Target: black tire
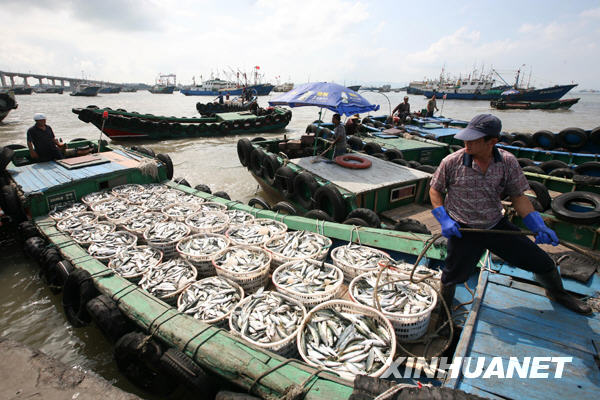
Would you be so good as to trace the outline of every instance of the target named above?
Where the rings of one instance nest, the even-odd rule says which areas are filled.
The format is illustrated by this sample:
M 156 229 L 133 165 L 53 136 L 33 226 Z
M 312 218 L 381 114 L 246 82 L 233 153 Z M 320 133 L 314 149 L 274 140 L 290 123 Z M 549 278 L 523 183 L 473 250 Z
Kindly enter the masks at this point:
M 435 166 L 427 165 L 422 165 L 416 168 L 417 169 L 421 171 L 433 174 L 436 170 L 437 169 Z
M 254 142 L 252 143 L 256 142 L 265 141 L 266 139 L 262 137 L 253 137 L 255 138 L 251 139 L 251 142 Z
M 575 173 L 574 169 L 568 168 L 558 168 L 553 170 L 548 174 L 551 176 L 560 177 L 564 178 L 571 179 L 574 177 Z
M 385 153 L 375 153 L 371 155 L 373 157 L 385 160 L 386 158 L 384 154 Z
M 536 166 L 535 162 L 533 160 L 526 158 L 517 158 L 517 160 L 521 168 L 528 166 Z
M 44 239 L 38 236 L 34 236 L 26 240 L 24 246 L 25 253 L 31 257 L 34 260 L 39 262 L 41 260 L 41 256 L 44 249 L 45 249 L 46 243 Z
M 378 143 L 374 142 L 369 142 L 365 144 L 363 149 L 367 154 L 372 155 L 376 153 L 380 153 L 382 152 L 382 148 L 381 147 Z
M 544 149 L 551 150 L 555 148 L 557 143 L 557 136 L 553 133 L 547 130 L 540 130 L 533 134 L 532 139 L 535 146 L 538 146 Z
M 62 260 L 51 264 L 46 268 L 45 272 L 45 276 L 46 280 L 51 287 L 57 292 L 64 287 L 69 275 L 75 270 L 71 263 L 67 260 Z
M 153 158 L 156 156 L 155 152 L 150 148 L 144 146 L 140 146 L 137 151 L 143 154 L 145 154 Z
M 331 184 L 327 184 L 319 187 L 315 192 L 314 199 L 314 204 L 315 208 L 325 211 L 333 217 L 334 221 L 339 222 L 343 220 L 346 214 L 346 203 L 343 197 L 337 188 Z
M 367 222 L 360 218 L 354 217 L 356 218 L 349 218 L 342 222 L 343 224 L 347 225 L 360 226 L 365 227 L 369 227 L 369 225 Z
M 25 221 L 27 218 L 21 206 L 18 195 L 16 190 L 13 186 L 9 185 L 3 185 L 0 191 L 0 196 L 2 196 L 2 203 L 4 210 L 5 214 L 11 217 L 15 222 L 19 223 Z
M 512 141 L 511 146 L 520 147 L 528 147 L 526 143 L 520 140 L 513 140 L 513 143 Z
M 106 295 L 99 295 L 89 301 L 86 305 L 86 309 L 92 320 L 95 324 L 111 342 L 116 342 L 119 338 L 128 333 L 133 331 L 135 327 L 130 321 L 119 309 L 116 302 Z
M 391 160 L 391 162 L 396 164 L 409 167 L 410 166 L 409 162 L 403 159 L 395 159 Z
M 261 209 L 266 210 L 271 210 L 271 209 L 267 202 L 261 198 L 259 197 L 253 197 L 248 201 L 248 205 L 252 207 Z
M 416 169 L 422 165 L 422 164 L 417 161 L 411 160 L 412 161 L 408 161 L 410 167 Z
M 544 211 L 550 208 L 552 200 L 549 193 L 547 188 L 540 182 L 531 180 L 527 180 L 531 189 L 535 194 L 537 199 L 540 203 Z
M 250 155 L 249 168 L 253 173 L 259 177 L 263 175 L 263 161 L 265 154 L 263 150 L 259 148 L 254 148 Z
M 298 213 L 295 207 L 291 204 L 287 202 L 283 201 L 281 201 L 272 206 L 272 211 L 278 212 L 282 214 L 293 215 L 297 215 Z
M 522 168 L 523 173 L 524 172 L 528 172 L 545 175 L 547 174 L 544 170 L 537 166 L 526 166 Z
M 0 152 L 0 171 L 4 171 L 6 167 L 12 160 L 14 156 L 14 150 L 11 149 L 7 147 L 3 147 L 1 151 Z
M 93 280 L 88 272 L 82 269 L 78 269 L 69 274 L 64 286 L 62 303 L 67 318 L 74 327 L 81 327 L 91 323 L 91 318 L 86 309 L 87 302 L 98 295 L 98 292 L 94 285 Z
M 84 141 L 88 141 L 90 139 L 82 138 L 76 138 L 69 140 L 69 143 L 72 143 Z
M 207 392 L 213 392 L 212 384 L 204 370 L 190 358 L 180 351 L 169 347 L 160 357 L 160 368 L 170 376 L 172 376 L 178 380 L 178 382 L 192 389 L 199 391 L 203 394 L 202 398 L 211 398 Z
M 359 151 L 363 149 L 364 145 L 363 141 L 359 137 L 353 136 L 352 135 L 347 138 L 347 142 L 350 147 L 355 151 Z
M 385 157 L 386 160 L 390 161 L 396 159 L 402 159 L 404 158 L 403 155 L 402 151 L 401 151 L 397 149 L 388 149 L 383 153 Z
M 243 166 L 248 167 L 250 160 L 250 155 L 253 149 L 252 143 L 246 138 L 238 140 L 237 147 L 237 151 L 238 157 L 240 162 Z
M 553 199 L 551 207 L 554 214 L 557 218 L 570 222 L 578 224 L 594 224 L 600 222 L 600 195 L 592 192 L 586 192 L 576 191 L 574 192 L 564 193 Z M 568 207 L 571 202 L 580 202 L 588 204 L 592 206 L 593 210 L 585 212 L 579 212 L 571 210 Z
M 533 198 L 528 196 L 528 198 L 532 205 L 535 211 L 542 212 L 546 211 L 545 210 L 544 208 L 538 200 L 537 198 Z
M 166 154 L 164 154 L 160 153 L 156 155 L 156 158 L 164 164 L 165 164 L 167 173 L 166 175 L 169 180 L 173 178 L 173 176 L 174 170 L 172 161 L 170 157 Z
M 209 186 L 205 184 L 199 184 L 195 186 L 194 189 L 205 193 L 212 194 L 212 192 Z
M 380 228 L 381 222 L 379 216 L 372 210 L 364 208 L 356 208 L 349 213 L 346 217 L 348 219 L 354 218 L 358 218 L 366 222 L 367 222 L 368 226 L 375 228 Z
M 581 175 L 575 174 L 572 179 L 574 183 L 578 184 L 579 185 L 587 185 L 589 186 L 600 185 L 600 177 L 584 175 Z
M 292 198 L 294 194 L 294 181 L 297 174 L 294 170 L 287 166 L 283 166 L 277 169 L 275 177 L 274 185 L 282 194 L 282 195 L 288 199 Z
M 330 222 L 334 222 L 334 220 L 325 211 L 318 209 L 313 209 L 304 214 L 304 217 L 314 219 Z
M 584 147 L 587 142 L 588 138 L 587 134 L 583 129 L 577 128 L 567 128 L 560 131 L 558 135 L 558 141 L 561 146 L 571 150 L 576 150 Z
M 592 143 L 599 145 L 600 145 L 600 126 L 595 128 L 590 132 L 589 138 Z
M 514 139 L 513 142 L 514 144 L 514 141 L 520 141 L 526 144 L 524 147 L 531 147 L 533 143 L 532 134 L 516 133 L 512 135 Z
M 40 234 L 39 233 L 35 225 L 32 221 L 24 221 L 19 224 L 18 229 L 19 235 L 20 237 L 23 242 L 32 237 L 38 236 Z
M 218 191 L 213 193 L 214 196 L 222 198 L 227 200 L 231 200 L 230 196 L 224 191 Z
M 3 147 L 13 150 L 26 149 L 27 147 L 23 145 L 19 144 L 10 144 Z
M 509 145 L 512 143 L 513 139 L 512 135 L 504 132 L 500 134 L 499 141 L 500 143 L 504 143 Z
M 563 161 L 557 160 L 550 160 L 542 163 L 538 166 L 542 169 L 547 173 L 549 173 L 555 169 L 562 168 L 568 168 L 568 164 L 564 163 Z
M 275 180 L 275 176 L 276 172 L 281 165 L 279 161 L 277 156 L 273 154 L 266 154 L 263 160 L 263 176 L 269 185 L 273 185 Z
M 114 357 L 119 370 L 133 383 L 140 388 L 155 395 L 161 396 L 165 396 L 171 393 L 176 387 L 177 383 L 172 377 L 167 374 L 162 373 L 160 367 L 160 359 L 163 353 L 158 343 L 153 340 L 146 341 L 146 336 L 139 332 L 131 332 L 121 337 L 115 344 Z
M 600 176 L 600 162 L 594 161 L 590 161 L 579 165 L 575 168 L 575 172 L 580 175 L 585 175 L 589 176 L 598 177 Z
M 173 183 L 174 182 L 180 185 L 186 186 L 191 188 L 191 184 L 184 178 L 180 177 L 173 179 Z
M 311 173 L 307 171 L 303 171 L 294 178 L 294 187 L 295 201 L 302 207 L 306 209 L 312 208 L 314 193 L 318 189 L 319 185 L 315 178 Z
M 422 223 L 414 219 L 406 218 L 402 219 L 395 223 L 393 229 L 397 231 L 409 232 L 425 234 L 431 234 L 430 230 Z

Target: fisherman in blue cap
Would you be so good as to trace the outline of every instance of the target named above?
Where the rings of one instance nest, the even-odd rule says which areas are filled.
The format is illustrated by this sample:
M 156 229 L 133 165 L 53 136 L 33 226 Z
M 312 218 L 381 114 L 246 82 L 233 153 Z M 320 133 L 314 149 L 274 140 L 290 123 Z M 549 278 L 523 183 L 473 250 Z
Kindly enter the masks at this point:
M 445 157 L 431 179 L 430 198 L 434 209 L 432 213 L 441 225 L 443 235 L 448 239 L 446 260 L 442 275 L 442 295 L 447 304 L 451 305 L 457 283 L 465 282 L 487 249 L 514 266 L 533 272 L 536 280 L 544 287 L 549 298 L 578 313 L 589 314 L 592 310 L 586 303 L 574 297 L 565 290 L 555 263 L 537 244 L 547 244 L 558 245 L 559 241 L 555 232 L 545 225 L 544 221 L 523 192 L 529 190 L 529 185 L 514 155 L 496 147 L 501 129 L 501 120 L 490 114 L 481 114 L 474 117 L 465 128 L 454 137 L 464 141 L 464 148 Z M 524 235 L 494 234 L 494 230 L 520 231 L 503 213 L 502 199 L 507 197 L 511 199 L 513 207 L 527 228 L 535 234 L 535 243 Z M 461 232 L 460 228 L 477 228 L 483 232 Z

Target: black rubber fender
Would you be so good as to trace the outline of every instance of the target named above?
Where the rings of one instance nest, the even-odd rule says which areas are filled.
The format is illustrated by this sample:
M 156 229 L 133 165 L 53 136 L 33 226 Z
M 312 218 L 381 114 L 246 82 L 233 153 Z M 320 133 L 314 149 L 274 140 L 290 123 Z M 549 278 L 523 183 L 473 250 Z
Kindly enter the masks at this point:
M 553 133 L 547 130 L 541 130 L 534 133 L 532 137 L 532 140 L 535 146 L 539 146 L 544 149 L 551 150 L 555 148 L 557 143 L 557 136 Z
M 551 176 L 560 177 L 564 178 L 571 179 L 574 177 L 575 173 L 574 169 L 568 168 L 558 168 L 553 170 L 548 174 Z
M 595 128 L 590 132 L 589 139 L 590 141 L 598 145 L 600 145 L 600 126 Z
M 88 313 L 95 324 L 111 342 L 116 342 L 119 338 L 128 333 L 134 331 L 135 327 L 133 324 L 119 309 L 116 302 L 106 295 L 102 294 L 93 298 L 87 302 L 86 307 Z
M 382 148 L 381 147 L 378 143 L 374 142 L 369 142 L 365 144 L 363 149 L 367 154 L 372 155 L 376 153 L 380 153 L 382 152 Z
M 390 161 L 396 159 L 402 159 L 404 158 L 403 155 L 402 151 L 401 151 L 397 149 L 388 149 L 383 153 L 385 157 L 386 160 Z
M 190 358 L 180 351 L 173 348 L 169 348 L 160 356 L 160 368 L 169 375 L 177 379 L 182 384 L 201 393 L 203 398 L 213 398 L 208 393 L 214 394 L 214 388 L 212 384 L 213 380 L 209 378 L 203 369 Z
M 584 175 L 575 174 L 572 179 L 574 183 L 578 184 L 579 185 L 586 185 L 590 186 L 596 185 L 600 185 L 600 177 Z
M 214 196 L 222 198 L 227 200 L 231 200 L 230 196 L 224 191 L 218 191 L 213 193 Z
M 334 221 L 328 213 L 322 210 L 318 209 L 313 209 L 304 214 L 304 217 L 307 218 L 315 219 L 330 222 L 334 222 Z
M 410 232 L 424 234 L 431 234 L 430 230 L 426 226 L 426 225 L 417 220 L 409 218 L 404 218 L 406 219 L 401 219 L 395 223 L 393 229 L 397 231 Z
M 306 209 L 312 208 L 313 199 L 315 191 L 319 188 L 319 185 L 315 178 L 311 173 L 307 171 L 303 171 L 297 175 L 294 179 L 294 187 L 295 201 L 302 207 Z
M 575 172 L 580 175 L 586 175 L 595 177 L 599 177 L 600 175 L 600 162 L 594 161 L 590 161 L 581 164 L 576 167 L 575 168 Z
M 513 140 L 513 143 L 512 141 L 511 146 L 520 147 L 528 147 L 526 143 L 524 141 L 520 140 Z
M 514 139 L 510 133 L 502 132 L 499 137 L 499 141 L 500 143 L 504 143 L 510 145 Z
M 173 183 L 174 182 L 180 185 L 186 186 L 191 188 L 191 185 L 186 179 L 182 177 L 178 177 L 178 178 L 173 179 Z
M 529 185 L 531 189 L 535 194 L 537 199 L 540 203 L 544 211 L 550 208 L 552 200 L 548 190 L 544 184 L 540 182 L 532 180 L 528 180 Z
M 248 201 L 248 205 L 252 207 L 261 209 L 266 210 L 271 210 L 271 209 L 269 205 L 265 200 L 259 197 L 253 197 Z
M 409 162 L 404 159 L 395 159 L 391 160 L 391 162 L 396 164 L 409 167 L 410 166 Z
M 518 133 L 514 133 L 513 136 L 513 143 L 516 141 L 520 141 L 524 143 L 526 145 L 523 147 L 531 147 L 533 144 L 532 134 Z
M 583 129 L 579 128 L 572 128 L 566 128 L 560 131 L 558 135 L 558 141 L 561 146 L 571 150 L 576 150 L 582 148 L 587 143 L 588 137 L 586 133 Z
M 71 263 L 67 260 L 61 260 L 48 266 L 45 271 L 45 276 L 46 280 L 53 290 L 53 291 L 57 292 L 64 287 L 69 275 L 75 270 Z
M 421 165 L 421 166 L 414 168 L 416 169 L 425 172 L 433 174 L 436 171 L 437 167 L 429 165 Z
M 33 259 L 37 261 L 41 260 L 41 255 L 44 249 L 45 249 L 46 243 L 44 239 L 38 236 L 34 236 L 26 239 L 24 246 L 25 253 L 29 255 Z
M 52 246 L 47 246 L 42 252 L 39 261 L 41 267 L 45 272 L 49 266 L 54 264 L 62 260 L 62 258 L 57 248 Z
M 574 192 L 564 193 L 553 199 L 551 206 L 553 213 L 558 218 L 570 222 L 578 224 L 594 224 L 600 222 L 600 194 L 589 192 L 576 191 Z M 579 202 L 591 205 L 593 209 L 586 212 L 579 212 L 568 209 L 569 204 L 574 202 Z
M 294 181 L 297 174 L 294 170 L 287 166 L 283 166 L 277 169 L 275 178 L 274 185 L 287 199 L 291 199 L 294 194 Z
M 528 166 L 536 166 L 536 163 L 532 160 L 528 158 L 517 158 L 517 160 L 521 168 Z
M 69 274 L 63 289 L 63 297 L 62 302 L 65 314 L 70 323 L 75 327 L 81 327 L 91 323 L 91 318 L 87 312 L 86 307 L 87 302 L 99 294 L 94 284 L 90 274 L 86 270 L 78 269 Z
M 282 214 L 291 215 L 297 215 L 298 213 L 296 209 L 293 205 L 288 202 L 284 201 L 281 201 L 272 206 L 272 211 L 278 212 Z
M 381 221 L 379 217 L 373 210 L 365 208 L 357 208 L 348 213 L 345 219 L 357 218 L 361 219 L 366 222 L 367 222 L 368 226 L 375 228 L 379 228 L 381 224 Z
M 166 166 L 167 178 L 169 180 L 173 178 L 174 169 L 172 161 L 170 157 L 166 154 L 164 154 L 160 153 L 156 155 L 156 158 L 160 161 Z
M 409 161 L 408 162 L 410 167 L 416 169 L 422 165 L 422 164 L 417 161 L 413 160 Z
M 13 150 L 26 149 L 27 147 L 23 145 L 19 144 L 10 144 L 3 147 Z
M 0 152 L 0 171 L 4 171 L 6 167 L 12 160 L 14 156 L 14 150 L 9 148 L 9 147 L 4 146 Z
M 143 146 L 139 146 L 137 150 L 139 152 L 143 154 L 145 154 L 153 158 L 157 155 L 155 153 L 151 148 Z
M 377 158 L 385 160 L 386 158 L 384 154 L 385 153 L 375 153 L 371 154 L 371 156 Z
M 252 143 L 257 142 L 261 142 L 266 140 L 265 138 L 261 137 L 254 137 L 251 141 Z
M 320 209 L 331 215 L 335 222 L 339 222 L 344 221 L 346 214 L 346 203 L 343 197 L 337 188 L 331 184 L 327 184 L 319 187 L 315 192 L 314 199 L 314 207 Z
M 538 200 L 537 198 L 528 197 L 528 198 L 532 205 L 535 211 L 542 212 L 546 211 L 545 210 L 544 208 Z
M 32 221 L 23 221 L 25 222 L 21 222 L 18 226 L 18 231 L 22 241 L 26 241 L 28 239 L 32 237 L 39 236 L 39 233 L 36 226 L 35 225 Z
M 528 172 L 545 175 L 547 174 L 544 170 L 537 166 L 526 166 L 522 168 L 523 173 L 524 172 Z
M 250 162 L 250 155 L 253 149 L 252 143 L 248 138 L 243 138 L 237 141 L 237 151 L 238 157 L 240 162 L 243 166 L 248 167 Z
M 542 162 L 539 166 L 544 172 L 548 173 L 554 170 L 554 169 L 563 168 L 568 168 L 569 166 L 565 162 L 558 160 L 547 160 L 549 161 Z
M 265 152 L 259 148 L 254 148 L 251 153 L 250 156 L 249 168 L 255 175 L 259 176 L 263 176 L 263 160 L 265 156 Z
M 27 218 L 21 206 L 17 192 L 13 185 L 4 185 L 0 190 L 0 196 L 2 196 L 2 202 L 4 209 L 5 214 L 10 216 L 15 222 L 19 223 L 25 221 Z
M 364 220 L 360 218 L 355 217 L 353 218 L 349 218 L 343 221 L 342 223 L 346 225 L 358 226 L 365 227 L 369 227 L 369 224 Z
M 279 161 L 277 156 L 273 154 L 265 154 L 265 156 L 262 163 L 263 167 L 263 176 L 269 185 L 273 185 L 275 180 L 275 176 L 276 172 L 281 165 Z
M 363 140 L 358 137 L 352 135 L 347 138 L 347 142 L 348 144 L 353 150 L 358 151 L 363 150 L 364 146 Z

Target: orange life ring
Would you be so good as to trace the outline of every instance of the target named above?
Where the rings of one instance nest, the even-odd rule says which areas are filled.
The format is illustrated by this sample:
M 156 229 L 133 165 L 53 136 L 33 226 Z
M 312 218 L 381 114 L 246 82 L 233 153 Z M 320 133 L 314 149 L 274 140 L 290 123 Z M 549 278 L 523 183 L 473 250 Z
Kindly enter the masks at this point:
M 343 167 L 353 169 L 364 169 L 368 168 L 372 165 L 371 161 L 365 158 L 356 155 L 350 154 L 346 154 L 344 155 L 340 155 L 335 158 L 335 163 Z

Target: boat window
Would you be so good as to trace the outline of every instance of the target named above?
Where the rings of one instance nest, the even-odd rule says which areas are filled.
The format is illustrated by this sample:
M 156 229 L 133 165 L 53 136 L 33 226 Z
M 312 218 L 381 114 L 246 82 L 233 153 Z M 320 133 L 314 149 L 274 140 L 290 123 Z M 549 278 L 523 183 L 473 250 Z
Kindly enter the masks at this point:
M 415 195 L 416 189 L 416 184 L 412 184 L 412 185 L 401 187 L 395 188 L 390 191 L 390 202 L 393 202 L 412 197 Z

